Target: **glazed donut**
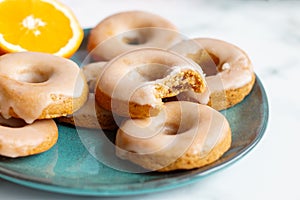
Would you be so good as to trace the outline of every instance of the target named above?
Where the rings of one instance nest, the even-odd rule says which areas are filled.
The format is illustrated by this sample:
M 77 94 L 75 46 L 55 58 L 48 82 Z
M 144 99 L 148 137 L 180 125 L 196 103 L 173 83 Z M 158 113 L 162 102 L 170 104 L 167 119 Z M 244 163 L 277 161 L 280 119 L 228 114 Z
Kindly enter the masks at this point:
M 116 120 L 111 112 L 95 104 L 95 98 L 94 93 L 89 93 L 89 96 L 87 102 L 77 111 L 71 115 L 66 115 L 68 116 L 58 118 L 59 122 L 70 124 L 75 126 L 78 127 L 94 129 L 112 130 L 116 130 L 118 127 L 115 121 Z
M 38 120 L 28 126 L 23 120 L 19 119 L 9 118 L 11 119 L 5 119 L 0 115 L 0 155 L 2 156 L 14 158 L 19 157 L 27 156 L 44 152 L 50 149 L 57 142 L 58 136 L 58 129 L 55 122 L 51 119 L 45 120 Z
M 181 92 L 189 90 L 193 90 L 197 93 L 203 93 L 206 89 L 206 83 L 201 69 L 198 65 L 183 57 L 165 50 L 153 48 L 145 48 L 134 50 L 121 55 L 107 63 L 101 75 L 98 79 L 95 90 L 95 97 L 98 105 L 119 115 L 125 117 L 142 118 L 157 115 L 164 105 L 162 99 L 175 96 Z
M 96 63 L 91 63 L 86 65 L 82 67 L 83 74 L 85 75 L 87 83 L 89 87 L 89 91 L 92 93 L 94 93 L 94 91 L 96 83 L 98 76 L 102 73 L 103 69 L 107 62 L 94 62 Z
M 92 55 L 95 60 L 102 61 L 107 61 L 124 52 L 138 48 L 147 47 L 168 48 L 181 40 L 181 38 L 177 31 L 176 27 L 171 23 L 165 19 L 157 15 L 151 13 L 140 11 L 129 11 L 115 14 L 106 18 L 93 28 L 90 33 L 88 40 L 88 50 Z
M 255 76 L 252 64 L 250 60 L 244 51 L 234 45 L 221 40 L 205 38 L 199 38 L 181 42 L 169 49 L 185 56 L 193 60 L 201 66 L 205 74 L 208 87 L 211 93 L 210 100 L 208 105 L 218 110 L 222 110 L 230 107 L 242 101 L 251 91 L 255 81 Z M 195 101 L 198 101 L 197 96 L 191 97 L 192 95 L 182 94 L 187 98 L 194 98 Z
M 95 129 L 99 129 L 100 128 L 104 130 L 116 130 L 118 127 L 115 121 L 119 119 L 116 115 L 115 118 L 111 112 L 95 104 L 95 98 L 94 91 L 97 78 L 102 72 L 106 62 L 95 62 L 97 63 L 86 64 L 82 69 L 87 81 L 90 91 L 88 99 L 84 105 L 78 110 L 74 113 L 70 115 L 63 117 L 58 118 L 59 122 L 70 124 L 79 127 Z
M 67 59 L 49 54 L 33 52 L 21 52 L 17 53 L 6 54 L 0 57 L 0 98 L 1 102 L 0 107 L 0 112 L 4 118 L 12 117 L 24 119 L 27 123 L 31 123 L 37 119 L 53 118 L 70 114 L 77 110 L 83 105 L 87 98 L 88 92 L 88 88 L 83 75 L 78 66 L 73 62 Z
M 196 103 L 183 101 L 166 102 L 164 109 L 157 116 L 144 119 L 130 119 L 124 122 L 120 127 L 117 133 L 116 140 L 116 155 L 121 158 L 129 160 L 149 170 L 162 171 L 167 171 L 198 168 L 209 164 L 217 160 L 230 148 L 231 142 L 231 130 L 229 124 L 223 115 L 210 107 Z

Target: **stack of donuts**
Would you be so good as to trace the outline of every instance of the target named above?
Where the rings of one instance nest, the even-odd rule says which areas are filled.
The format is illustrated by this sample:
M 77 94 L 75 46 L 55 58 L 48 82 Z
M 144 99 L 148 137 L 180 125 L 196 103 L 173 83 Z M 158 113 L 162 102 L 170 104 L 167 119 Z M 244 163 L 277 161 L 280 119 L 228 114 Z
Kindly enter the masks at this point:
M 52 119 L 74 113 L 77 110 L 84 104 L 87 98 L 88 90 L 87 84 L 84 76 L 77 64 L 70 60 L 49 54 L 34 52 L 19 52 L 6 54 L 0 57 L 0 151 L 0 155 L 13 158 L 41 153 L 48 150 L 57 142 L 58 136 L 58 129 L 54 120 Z
M 185 39 L 171 22 L 159 16 L 149 13 L 138 11 L 118 13 L 108 17 L 103 20 L 91 30 L 88 42 L 88 51 L 96 62 L 83 67 L 86 72 L 90 69 L 89 75 L 95 100 L 96 105 L 107 112 L 111 112 L 111 121 L 106 118 L 106 122 L 119 121 L 118 117 L 122 117 L 122 122 L 116 126 L 117 130 L 116 141 L 116 153 L 120 158 L 127 159 L 149 170 L 166 171 L 198 168 L 216 161 L 231 147 L 231 131 L 228 121 L 219 111 L 229 108 L 239 103 L 248 95 L 252 88 L 255 80 L 252 64 L 245 52 L 236 46 L 221 40 L 206 38 Z M 98 71 L 95 76 L 90 75 L 96 68 Z M 105 123 L 100 123 L 101 127 L 106 128 Z
M 93 28 L 89 34 L 87 49 L 92 58 L 92 62 L 84 66 L 81 71 L 70 61 L 48 55 L 37 53 L 18 53 L 11 55 L 5 55 L 0 58 L 0 79 L 6 79 L 10 84 L 1 84 L 5 81 L 0 80 L 0 111 L 4 118 L 20 118 L 30 124 L 23 127 L 30 127 L 37 123 L 56 123 L 45 118 L 59 117 L 59 123 L 68 123 L 76 126 L 95 129 L 99 128 L 114 131 L 116 135 L 115 147 L 117 156 L 126 159 L 147 169 L 157 171 L 167 171 L 198 168 L 216 161 L 231 147 L 231 130 L 228 121 L 219 111 L 230 108 L 242 101 L 250 92 L 256 80 L 251 62 L 244 51 L 232 44 L 217 39 L 205 38 L 185 39 L 171 22 L 161 17 L 151 13 L 140 11 L 129 11 L 115 14 L 106 18 Z M 19 60 L 16 69 L 2 70 L 2 66 L 13 60 Z M 27 101 L 24 105 L 26 111 L 21 110 L 20 100 L 7 99 L 16 95 Z M 52 105 L 48 102 L 57 101 L 66 103 L 61 108 L 56 104 Z M 0 155 L 15 157 L 8 153 L 1 151 L 1 134 L 0 136 Z M 70 67 L 52 67 L 54 61 Z M 42 87 L 46 87 L 47 95 L 41 95 Z M 37 68 L 37 62 L 45 64 L 44 68 Z M 69 85 L 65 82 L 64 73 L 67 73 Z M 32 58 L 26 60 L 21 55 Z M 70 81 L 70 75 L 75 79 Z M 44 56 L 48 56 L 46 63 Z M 31 88 L 27 85 L 33 86 L 38 88 Z M 40 111 L 45 107 L 47 111 Z M 25 156 L 25 154 L 20 154 L 16 156 Z M 62 111 L 64 107 L 68 111 Z M 74 98 L 68 100 L 70 96 Z

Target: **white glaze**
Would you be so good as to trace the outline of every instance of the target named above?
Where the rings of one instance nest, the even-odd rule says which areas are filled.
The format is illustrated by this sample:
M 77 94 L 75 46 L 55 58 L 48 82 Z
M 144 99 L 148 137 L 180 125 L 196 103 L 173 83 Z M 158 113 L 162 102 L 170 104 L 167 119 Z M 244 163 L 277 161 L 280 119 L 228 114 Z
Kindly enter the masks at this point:
M 84 74 L 89 87 L 90 92 L 94 93 L 95 86 L 98 76 L 102 73 L 103 69 L 105 66 L 107 62 L 94 62 L 96 63 L 91 63 L 86 65 L 82 68 L 83 74 Z
M 119 56 L 107 64 L 97 83 L 97 88 L 111 98 L 126 102 L 130 101 L 142 105 L 149 105 L 153 106 L 162 104 L 161 98 L 157 97 L 155 86 L 159 84 L 163 84 L 173 76 L 186 70 L 193 70 L 201 77 L 204 82 L 203 88 L 206 87 L 202 71 L 197 64 L 186 59 L 185 58 L 167 51 L 153 48 L 143 48 L 145 49 L 136 50 Z
M 222 71 L 214 75 L 210 76 L 206 76 L 206 80 L 209 88 L 211 92 L 220 91 L 231 89 L 236 89 L 242 87 L 247 84 L 251 82 L 253 75 L 253 67 L 251 62 L 246 53 L 239 48 L 229 43 L 219 40 L 215 39 L 203 38 L 196 38 L 198 39 L 187 40 L 182 42 L 169 49 L 187 57 L 188 57 L 188 54 L 196 54 L 202 49 L 208 52 L 212 53 L 219 58 L 219 62 L 221 66 Z
M 72 121 L 74 121 L 74 125 L 78 127 L 81 127 L 97 129 L 107 129 L 107 126 L 112 127 L 112 123 L 107 124 L 106 121 L 115 121 L 111 112 L 100 107 L 96 104 L 95 103 L 95 97 L 94 92 L 95 86 L 98 76 L 100 76 L 101 75 L 106 64 L 106 62 L 94 62 L 96 63 L 92 63 L 85 65 L 82 69 L 82 71 L 85 77 L 89 87 L 90 92 L 88 96 L 88 98 L 84 105 L 78 110 L 74 113 L 67 116 L 65 117 L 68 118 L 72 118 Z M 105 122 L 101 121 L 104 115 L 105 119 Z
M 56 124 L 52 119 L 35 121 L 35 122 L 29 125 L 25 125 L 21 120 L 12 118 L 7 120 L 0 116 L 0 155 L 14 158 L 16 157 L 29 155 L 27 153 L 38 147 L 43 143 L 51 138 L 57 137 L 57 132 L 58 132 Z M 16 127 L 5 126 L 1 124 L 8 124 L 16 126 Z
M 122 124 L 118 131 L 116 141 L 117 148 L 116 149 L 117 155 L 125 159 L 129 154 L 152 155 L 156 155 L 152 158 L 163 159 L 165 165 L 160 167 L 164 167 L 175 161 L 184 154 L 188 154 L 191 156 L 199 156 L 199 158 L 205 157 L 225 136 L 228 132 L 230 130 L 228 122 L 224 116 L 210 107 L 199 104 L 188 102 L 183 102 L 178 101 L 174 102 L 169 102 L 165 104 L 165 108 L 157 116 L 145 119 L 129 119 Z M 160 164 L 163 163 L 159 160 L 153 160 L 154 164 L 156 162 Z
M 7 54 L 0 57 L 0 113 L 6 118 L 10 118 L 9 109 L 12 108 L 17 115 L 28 123 L 31 123 L 41 115 L 43 110 L 53 102 L 51 95 L 60 96 L 64 98 L 79 98 L 82 94 L 85 82 L 80 74 L 80 69 L 75 63 L 67 59 L 49 54 L 28 52 L 17 53 Z
M 176 31 L 176 27 L 171 23 L 165 19 L 157 15 L 151 13 L 139 11 L 129 11 L 115 14 L 108 17 L 101 21 L 96 27 L 92 29 L 89 39 L 88 48 L 92 55 L 98 60 L 108 61 L 124 52 L 139 48 L 150 47 L 154 47 L 167 49 L 181 40 L 180 34 Z M 129 44 L 123 40 L 136 40 L 140 44 Z

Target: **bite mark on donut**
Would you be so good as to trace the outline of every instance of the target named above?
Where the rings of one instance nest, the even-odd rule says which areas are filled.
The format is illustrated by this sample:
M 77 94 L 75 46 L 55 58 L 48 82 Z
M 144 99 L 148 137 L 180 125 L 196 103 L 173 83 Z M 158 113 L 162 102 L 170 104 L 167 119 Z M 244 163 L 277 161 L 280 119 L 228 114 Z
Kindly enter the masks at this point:
M 162 82 L 155 85 L 155 88 L 157 92 L 156 97 L 157 98 L 161 98 L 161 99 L 175 96 L 182 92 L 189 90 L 192 90 L 197 93 L 202 93 L 205 89 L 205 84 L 201 76 L 195 71 L 191 70 L 187 70 L 185 71 L 181 71 L 181 72 L 174 75 L 169 75 L 168 77 L 164 78 Z

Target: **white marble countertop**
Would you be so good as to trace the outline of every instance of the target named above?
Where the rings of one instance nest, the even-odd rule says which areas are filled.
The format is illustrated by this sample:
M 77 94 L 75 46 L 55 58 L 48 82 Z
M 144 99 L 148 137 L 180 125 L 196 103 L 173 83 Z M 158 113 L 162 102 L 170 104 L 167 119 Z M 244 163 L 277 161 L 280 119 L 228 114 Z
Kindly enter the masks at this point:
M 300 173 L 299 148 L 300 135 L 296 130 L 300 130 L 300 111 L 299 96 L 297 87 L 300 71 L 300 1 L 231 1 L 177 0 L 168 0 L 164 1 L 158 0 L 113 0 L 109 1 L 101 0 L 61 0 L 74 11 L 83 27 L 92 27 L 105 17 L 118 11 L 136 9 L 154 12 L 167 18 L 177 25 L 182 33 L 190 37 L 213 37 L 225 40 L 237 45 L 246 51 L 252 60 L 257 74 L 263 82 L 269 99 L 270 109 L 269 124 L 265 135 L 261 141 L 250 153 L 233 165 L 215 174 L 208 176 L 193 184 L 178 189 L 152 194 L 121 198 L 117 199 L 199 199 L 203 200 L 214 199 L 230 200 L 275 199 L 300 199 L 299 186 Z M 11 183 L 0 179 L 0 199 L 102 199 L 97 197 L 88 198 L 51 193 L 28 188 Z

